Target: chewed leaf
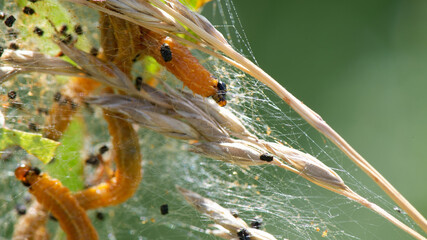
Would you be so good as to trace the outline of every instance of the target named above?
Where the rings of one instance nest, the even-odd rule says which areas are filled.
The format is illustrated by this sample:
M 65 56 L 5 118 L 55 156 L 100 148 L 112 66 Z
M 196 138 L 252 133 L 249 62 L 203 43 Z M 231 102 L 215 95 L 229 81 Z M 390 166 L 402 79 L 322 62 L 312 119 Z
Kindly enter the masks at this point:
M 80 152 L 83 148 L 84 136 L 84 125 L 81 119 L 77 118 L 71 122 L 68 128 L 64 133 L 61 139 L 61 146 L 57 148 L 55 156 L 55 161 L 48 165 L 47 169 L 51 176 L 60 180 L 63 185 L 67 187 L 72 191 L 74 191 L 82 189 L 84 184 L 82 175 L 83 173 L 83 163 L 81 160 Z
M 41 134 L 29 133 L 17 130 L 10 129 L 4 128 L 0 128 L 0 150 L 2 150 L 12 146 L 18 145 L 30 154 L 34 155 L 36 157 L 46 164 L 53 158 L 56 149 L 61 143 L 45 138 L 43 138 Z

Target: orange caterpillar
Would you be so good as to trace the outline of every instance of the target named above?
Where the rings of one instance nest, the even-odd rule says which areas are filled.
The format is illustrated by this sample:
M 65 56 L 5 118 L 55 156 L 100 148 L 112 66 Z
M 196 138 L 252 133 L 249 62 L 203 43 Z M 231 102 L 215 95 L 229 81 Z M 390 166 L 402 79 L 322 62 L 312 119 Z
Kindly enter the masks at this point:
M 22 163 L 15 171 L 16 178 L 21 181 L 24 185 L 29 187 L 29 191 L 46 210 L 51 212 L 56 219 L 58 219 L 60 226 L 67 235 L 67 240 L 79 240 L 83 239 L 90 240 L 95 240 L 99 238 L 96 231 L 89 219 L 85 211 L 78 203 L 69 190 L 65 187 L 57 179 L 52 179 L 46 174 L 41 174 L 39 169 L 30 167 Z
M 76 193 L 75 196 L 81 207 L 85 209 L 91 209 L 119 204 L 130 198 L 136 191 L 142 179 L 141 162 L 141 156 L 139 146 L 138 136 L 130 123 L 122 115 L 113 113 L 108 111 L 104 111 L 104 117 L 108 123 L 110 134 L 112 138 L 112 156 L 116 166 L 115 176 L 109 180 L 96 186 L 86 189 Z
M 212 76 L 212 74 L 200 64 L 197 58 L 192 55 L 188 48 L 182 45 L 173 39 L 156 33 L 151 31 L 145 30 L 145 32 L 142 36 L 142 45 L 145 47 L 148 54 L 155 58 L 157 62 L 165 67 L 170 72 L 183 82 L 183 84 L 193 91 L 193 93 L 206 97 L 212 96 L 220 106 L 226 106 L 226 87 L 225 83 L 220 82 Z
M 77 111 L 78 105 L 82 103 L 82 98 L 86 96 L 96 88 L 100 86 L 100 83 L 88 78 L 74 77 L 67 86 L 68 95 L 72 97 L 65 97 L 59 92 L 55 93 L 54 100 L 55 102 L 50 110 L 45 129 L 44 130 L 44 137 L 57 141 L 61 138 L 62 135 L 68 127 L 74 115 Z
M 129 76 L 132 68 L 133 63 L 133 59 L 137 54 L 135 46 L 139 39 L 141 34 L 138 26 L 130 22 L 104 13 L 100 13 L 101 45 L 104 51 L 101 58 L 105 60 L 113 63 L 124 73 Z

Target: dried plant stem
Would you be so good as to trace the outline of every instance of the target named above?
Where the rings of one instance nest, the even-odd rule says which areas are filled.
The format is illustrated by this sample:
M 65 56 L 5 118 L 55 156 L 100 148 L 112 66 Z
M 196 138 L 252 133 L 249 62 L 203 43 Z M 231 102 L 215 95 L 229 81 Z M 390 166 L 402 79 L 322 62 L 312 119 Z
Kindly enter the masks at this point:
M 425 240 L 425 238 L 420 234 L 403 223 L 387 212 L 382 208 L 375 204 L 367 200 L 347 187 L 344 189 L 334 188 L 319 182 L 315 182 L 313 181 L 303 174 L 298 173 L 298 171 L 292 171 L 295 170 L 284 164 L 276 159 L 273 164 L 291 171 L 324 188 L 341 195 L 349 198 L 350 199 L 355 201 L 369 209 L 375 212 L 386 219 L 393 224 L 417 239 Z
M 160 9 L 166 12 L 181 22 L 188 27 L 204 40 L 215 48 L 221 51 L 229 57 L 246 68 L 248 73 L 269 87 L 303 118 L 311 125 L 330 140 L 339 148 L 360 168 L 380 186 L 400 208 L 401 208 L 427 233 L 427 221 L 381 174 L 373 167 L 355 150 L 316 113 L 305 105 L 260 68 L 237 52 L 231 46 L 220 41 L 192 22 L 159 0 L 149 0 Z

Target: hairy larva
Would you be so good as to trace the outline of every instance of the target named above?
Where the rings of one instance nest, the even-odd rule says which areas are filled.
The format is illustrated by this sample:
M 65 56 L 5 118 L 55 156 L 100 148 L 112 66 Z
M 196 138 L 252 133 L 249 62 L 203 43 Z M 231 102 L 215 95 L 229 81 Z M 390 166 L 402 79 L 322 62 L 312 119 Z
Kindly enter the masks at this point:
M 72 108 L 71 104 L 63 104 L 63 101 L 58 101 L 53 104 L 50 111 L 46 121 L 46 126 L 44 130 L 44 135 L 45 137 L 56 141 L 60 139 L 63 133 L 67 128 L 76 110 Z M 56 95 L 55 98 L 60 95 Z
M 201 65 L 197 58 L 193 56 L 189 49 L 171 38 L 155 33 L 151 31 L 147 31 L 141 40 L 146 48 L 146 50 L 150 56 L 154 57 L 159 64 L 163 65 L 166 69 L 177 77 L 186 86 L 196 94 L 206 97 L 214 96 L 214 99 L 222 106 L 226 105 L 225 96 L 226 88 L 225 84 L 221 83 L 205 68 Z
M 141 163 L 141 157 L 138 136 L 130 123 L 126 120 L 124 116 L 107 111 L 104 111 L 104 117 L 108 123 L 109 132 L 112 138 L 112 156 L 116 165 L 116 169 L 114 177 L 105 182 L 76 193 L 75 196 L 81 206 L 85 209 L 91 209 L 119 204 L 130 198 L 136 191 L 142 178 Z
M 98 236 L 96 231 L 89 219 L 85 211 L 78 203 L 69 190 L 65 187 L 57 179 L 52 179 L 45 173 L 41 174 L 39 170 L 32 168 L 22 163 L 15 171 L 16 178 L 22 182 L 25 186 L 29 186 L 29 191 L 46 210 L 52 213 L 55 218 L 58 219 L 60 226 L 67 235 L 67 240 L 87 239 L 85 240 L 98 239 Z
M 50 110 L 49 114 L 47 118 L 44 130 L 44 137 L 54 140 L 59 140 L 63 133 L 67 128 L 70 123 L 72 118 L 77 111 L 77 106 L 82 102 L 82 98 L 86 96 L 95 89 L 101 84 L 89 78 L 73 77 L 67 86 L 71 95 L 74 100 L 70 100 L 70 104 L 65 104 L 67 97 L 63 96 L 60 92 L 54 93 L 54 103 Z

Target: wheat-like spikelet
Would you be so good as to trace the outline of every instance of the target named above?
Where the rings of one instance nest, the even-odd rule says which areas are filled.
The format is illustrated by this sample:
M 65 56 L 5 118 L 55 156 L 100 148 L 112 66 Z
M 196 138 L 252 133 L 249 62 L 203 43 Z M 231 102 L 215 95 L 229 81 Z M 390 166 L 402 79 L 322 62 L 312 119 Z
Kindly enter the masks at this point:
M 6 49 L 1 56 L 0 61 L 4 63 L 0 68 L 0 84 L 6 81 L 10 78 L 16 74 L 20 74 L 28 72 L 38 72 L 51 74 L 56 75 L 63 75 L 83 77 L 88 76 L 84 72 L 58 57 L 54 57 L 48 56 L 42 53 L 25 50 L 12 50 Z
M 178 186 L 177 185 L 177 190 L 184 196 L 185 200 L 198 210 L 200 212 L 210 217 L 216 224 L 211 226 L 217 229 L 212 230 L 210 229 L 205 232 L 226 239 L 240 239 L 263 240 L 277 240 L 274 236 L 264 231 L 257 229 L 249 227 L 242 219 L 237 216 L 233 216 L 233 214 L 227 209 L 221 206 L 217 203 L 207 198 L 205 198 L 196 193 Z

